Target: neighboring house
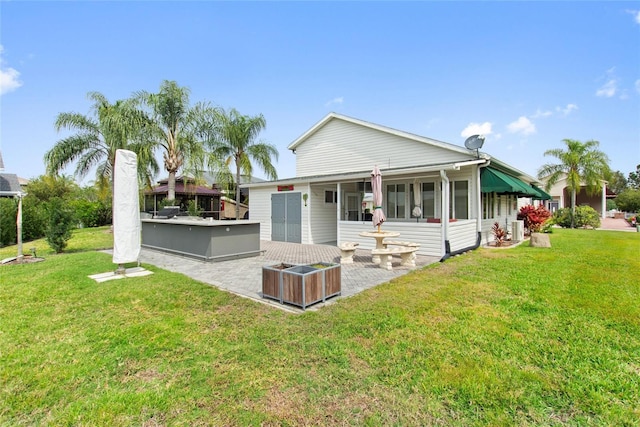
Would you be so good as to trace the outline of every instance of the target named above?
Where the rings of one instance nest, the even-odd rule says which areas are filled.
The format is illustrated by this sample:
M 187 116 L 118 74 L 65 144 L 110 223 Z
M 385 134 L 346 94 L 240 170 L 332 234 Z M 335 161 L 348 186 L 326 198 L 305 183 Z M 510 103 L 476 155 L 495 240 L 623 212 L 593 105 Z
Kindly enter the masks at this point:
M 309 244 L 335 244 L 347 241 L 358 242 L 361 248 L 374 248 L 374 239 L 358 236 L 362 231 L 374 231 L 368 215 L 371 203 L 370 173 L 375 164 L 382 170 L 383 207 L 387 220 L 380 228 L 401 233 L 399 239 L 420 243 L 419 254 L 446 257 L 475 248 L 484 240 L 492 240 L 491 227 L 496 221 L 510 230 L 511 222 L 517 218 L 517 197 L 543 198 L 542 193 L 531 186 L 536 180 L 524 173 L 484 153 L 341 115 L 332 112 L 288 146 L 296 155 L 296 178 L 243 185 L 251 191 L 249 206 L 252 220 L 261 221 L 261 239 Z M 419 218 L 411 216 L 415 205 L 414 191 L 418 193 L 422 212 Z
M 9 174 L 1 172 L 0 175 L 0 197 L 12 197 L 25 194 L 19 182 L 17 175 L 13 174 Z
M 218 187 L 212 174 L 206 173 L 198 180 L 189 176 L 177 176 L 175 189 L 176 199 L 176 204 L 180 206 L 183 211 L 187 210 L 189 201 L 194 200 L 202 212 L 202 216 L 217 219 L 235 219 L 235 201 L 227 197 L 227 191 Z M 158 180 L 158 185 L 145 191 L 143 211 L 153 213 L 159 210 L 162 203 L 166 198 L 168 193 L 168 179 Z M 241 176 L 241 184 L 265 181 L 258 178 L 253 177 Z M 240 218 L 244 217 L 248 209 L 246 204 L 240 203 Z M 248 189 L 241 189 L 241 198 L 244 202 L 248 197 Z
M 576 206 L 586 205 L 590 206 L 599 213 L 602 218 L 605 218 L 607 213 L 606 206 L 606 199 L 611 198 L 607 189 L 607 181 L 601 181 L 601 189 L 598 194 L 589 195 L 586 190 L 586 186 L 582 186 L 576 197 Z M 562 178 L 554 185 L 550 188 L 549 193 L 553 198 L 546 203 L 549 210 L 555 212 L 558 208 L 571 208 L 571 192 L 567 187 L 566 178 Z
M 21 188 L 24 193 L 26 193 L 26 189 L 31 180 L 24 178 L 18 176 L 18 181 Z
M 14 174 L 4 173 L 4 165 L 1 152 L 0 153 L 0 197 L 10 197 L 21 196 L 25 194 L 23 189 L 20 184 L 20 181 L 17 175 Z

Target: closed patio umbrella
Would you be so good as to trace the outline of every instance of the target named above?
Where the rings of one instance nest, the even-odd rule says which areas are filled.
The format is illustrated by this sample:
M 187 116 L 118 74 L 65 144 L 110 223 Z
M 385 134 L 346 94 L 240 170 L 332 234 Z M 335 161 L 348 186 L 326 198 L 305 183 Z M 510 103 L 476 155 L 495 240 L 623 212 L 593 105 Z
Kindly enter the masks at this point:
M 381 174 L 379 169 L 376 165 L 371 173 L 371 178 L 373 197 L 373 211 L 372 220 L 374 227 L 377 227 L 379 233 L 381 224 L 386 220 L 382 207 L 383 195 L 382 191 L 382 187 Z
M 415 206 L 412 212 L 412 215 L 417 218 L 417 220 L 421 217 L 422 213 L 421 204 L 422 195 L 421 194 L 421 186 L 420 182 L 416 179 L 415 179 L 413 184 L 414 204 Z

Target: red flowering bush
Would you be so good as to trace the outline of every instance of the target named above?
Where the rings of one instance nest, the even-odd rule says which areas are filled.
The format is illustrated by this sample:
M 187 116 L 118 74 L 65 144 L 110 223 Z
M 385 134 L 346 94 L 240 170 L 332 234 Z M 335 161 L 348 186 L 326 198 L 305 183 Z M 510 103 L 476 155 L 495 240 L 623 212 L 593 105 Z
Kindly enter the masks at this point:
M 517 220 L 523 220 L 525 228 L 527 229 L 529 233 L 536 232 L 540 230 L 545 222 L 551 217 L 551 212 L 545 208 L 541 203 L 536 207 L 529 205 L 523 206 L 520 210 L 517 216 Z
M 494 236 L 496 246 L 502 246 L 502 245 L 505 240 L 507 236 L 507 234 L 505 230 L 501 228 L 499 223 L 495 222 L 492 228 L 492 232 Z

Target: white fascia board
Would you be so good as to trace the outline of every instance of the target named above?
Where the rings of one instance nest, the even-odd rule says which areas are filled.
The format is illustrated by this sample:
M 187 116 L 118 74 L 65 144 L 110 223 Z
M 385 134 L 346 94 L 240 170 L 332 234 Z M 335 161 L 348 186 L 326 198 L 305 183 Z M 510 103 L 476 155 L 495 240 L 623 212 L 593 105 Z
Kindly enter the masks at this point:
M 371 177 L 371 170 L 340 174 L 300 177 L 249 184 L 241 184 L 239 188 L 262 188 L 277 185 L 293 185 L 303 183 L 335 183 L 342 182 L 357 181 Z M 474 159 L 474 160 L 433 165 L 423 165 L 411 167 L 384 169 L 380 169 L 383 176 L 392 177 L 396 177 L 406 175 L 412 175 L 433 172 L 438 172 L 441 170 L 458 170 L 463 167 L 486 163 L 487 159 Z
M 293 150 L 305 140 L 313 134 L 326 123 L 330 120 L 335 117 L 340 117 L 335 113 L 331 112 L 318 122 L 289 145 L 286 149 Z

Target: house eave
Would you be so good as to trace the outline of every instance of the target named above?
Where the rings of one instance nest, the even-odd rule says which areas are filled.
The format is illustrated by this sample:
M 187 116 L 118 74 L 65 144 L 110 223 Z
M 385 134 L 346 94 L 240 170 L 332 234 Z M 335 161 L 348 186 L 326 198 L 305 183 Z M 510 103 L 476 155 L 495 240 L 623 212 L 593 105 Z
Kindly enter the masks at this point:
M 291 185 L 305 183 L 313 184 L 316 183 L 333 183 L 349 181 L 359 181 L 363 179 L 369 179 L 371 176 L 371 170 L 362 170 L 358 171 L 335 174 L 298 177 L 258 183 L 240 185 L 240 188 L 263 188 L 275 185 Z M 408 167 L 380 169 L 383 176 L 396 178 L 406 175 L 411 175 L 451 170 L 458 170 L 463 167 L 483 164 L 487 163 L 487 159 L 481 158 L 482 159 L 462 160 L 458 162 L 451 162 L 439 164 L 420 165 Z

